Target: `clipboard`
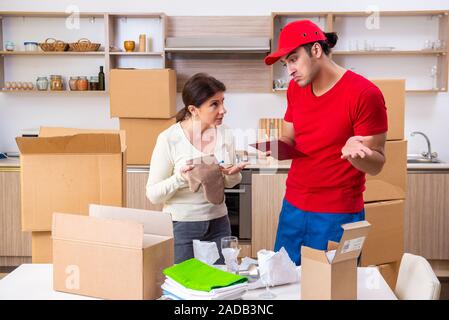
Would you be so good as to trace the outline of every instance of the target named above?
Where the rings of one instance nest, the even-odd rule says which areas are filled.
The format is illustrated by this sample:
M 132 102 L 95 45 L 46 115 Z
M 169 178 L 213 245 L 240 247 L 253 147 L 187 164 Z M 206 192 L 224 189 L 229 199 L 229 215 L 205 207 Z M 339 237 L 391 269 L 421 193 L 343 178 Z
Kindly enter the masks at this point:
M 278 140 L 273 140 L 261 142 L 258 142 L 248 145 L 255 148 L 263 152 L 271 151 L 271 156 L 278 160 L 285 160 L 297 158 L 306 156 L 305 154 L 297 150 L 297 149 L 282 141 L 277 139 Z

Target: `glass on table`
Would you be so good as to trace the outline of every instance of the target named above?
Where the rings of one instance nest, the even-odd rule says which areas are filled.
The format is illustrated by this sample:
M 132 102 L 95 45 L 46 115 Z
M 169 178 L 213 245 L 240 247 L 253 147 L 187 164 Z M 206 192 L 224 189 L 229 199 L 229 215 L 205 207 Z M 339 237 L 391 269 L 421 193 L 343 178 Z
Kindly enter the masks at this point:
M 269 271 L 268 270 L 264 270 L 264 271 L 260 273 L 260 278 L 262 282 L 265 286 L 265 291 L 263 291 L 260 295 L 259 293 L 259 298 L 266 300 L 268 300 L 273 299 L 277 297 L 277 295 L 271 291 L 269 287 L 274 285 L 272 277 Z
M 237 258 L 240 250 L 238 244 L 238 238 L 234 236 L 226 236 L 228 237 L 223 237 L 221 240 L 221 248 L 222 254 L 224 258 L 226 266 L 228 272 L 236 273 L 238 270 L 238 265 Z

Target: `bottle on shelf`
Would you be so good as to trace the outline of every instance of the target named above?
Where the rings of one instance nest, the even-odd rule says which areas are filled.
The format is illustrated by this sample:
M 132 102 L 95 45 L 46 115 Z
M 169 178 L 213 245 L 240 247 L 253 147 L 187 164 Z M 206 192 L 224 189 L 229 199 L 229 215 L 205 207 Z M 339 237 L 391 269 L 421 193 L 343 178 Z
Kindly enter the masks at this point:
M 139 44 L 138 51 L 141 52 L 146 52 L 146 34 L 140 34 L 139 37 Z
M 105 76 L 103 70 L 103 66 L 100 66 L 100 71 L 98 75 L 98 90 L 103 91 L 105 90 Z

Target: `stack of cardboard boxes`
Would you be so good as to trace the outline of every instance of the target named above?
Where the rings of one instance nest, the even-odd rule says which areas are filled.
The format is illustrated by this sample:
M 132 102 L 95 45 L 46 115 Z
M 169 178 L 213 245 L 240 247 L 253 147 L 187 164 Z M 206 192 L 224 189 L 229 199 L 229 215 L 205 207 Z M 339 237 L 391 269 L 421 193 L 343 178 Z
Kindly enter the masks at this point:
M 404 249 L 404 203 L 406 194 L 407 162 L 407 142 L 404 138 L 405 81 L 392 79 L 390 80 L 374 80 L 373 82 L 377 85 L 384 95 L 388 116 L 388 132 L 385 150 L 386 158 L 386 163 L 381 173 L 375 176 L 367 175 L 366 188 L 364 195 L 366 219 L 372 226 L 361 256 L 361 266 L 376 265 L 391 288 L 395 287 L 400 262 Z
M 127 147 L 127 165 L 148 165 L 159 133 L 175 123 L 176 107 L 176 74 L 174 70 L 168 69 L 151 69 L 147 70 L 121 69 L 112 69 L 110 77 L 110 113 L 111 117 L 119 117 L 120 129 L 126 131 Z
M 16 141 L 20 150 L 22 231 L 32 232 L 32 263 L 52 263 L 52 242 L 51 238 L 52 216 L 54 212 L 67 212 L 88 215 L 88 206 L 92 203 L 117 206 L 124 206 L 126 193 L 125 144 L 124 134 L 117 131 L 107 130 L 90 130 L 59 128 L 41 128 L 39 137 L 17 137 Z

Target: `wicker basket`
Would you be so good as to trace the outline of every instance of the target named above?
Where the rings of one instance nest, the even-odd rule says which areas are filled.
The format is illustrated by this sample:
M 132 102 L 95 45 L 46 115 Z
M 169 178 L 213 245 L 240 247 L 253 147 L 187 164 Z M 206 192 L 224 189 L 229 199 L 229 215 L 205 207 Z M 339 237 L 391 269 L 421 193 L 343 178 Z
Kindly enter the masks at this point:
M 56 42 L 54 44 L 55 48 L 53 49 L 56 51 L 64 51 L 68 50 L 69 46 L 69 44 L 64 42 L 60 40 L 56 40 Z
M 57 41 L 56 39 L 52 38 L 47 38 L 44 43 L 39 43 L 40 48 L 44 51 L 55 51 L 55 45 Z
M 90 51 L 97 51 L 99 48 L 101 44 L 99 43 L 93 43 L 89 40 L 85 38 L 81 38 L 83 39 L 78 40 L 78 42 L 68 44 L 71 51 L 81 52 Z

